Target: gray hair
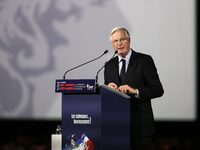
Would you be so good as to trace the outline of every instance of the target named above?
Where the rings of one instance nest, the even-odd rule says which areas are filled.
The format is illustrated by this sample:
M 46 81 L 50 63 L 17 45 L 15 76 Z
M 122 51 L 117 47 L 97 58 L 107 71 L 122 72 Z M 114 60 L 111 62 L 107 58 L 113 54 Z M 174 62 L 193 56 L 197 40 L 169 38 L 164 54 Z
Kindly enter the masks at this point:
M 123 27 L 116 27 L 112 29 L 110 33 L 110 37 L 109 37 L 111 42 L 112 38 L 112 35 L 116 32 L 121 30 L 124 31 L 126 37 L 129 38 L 130 38 L 130 35 L 127 29 Z

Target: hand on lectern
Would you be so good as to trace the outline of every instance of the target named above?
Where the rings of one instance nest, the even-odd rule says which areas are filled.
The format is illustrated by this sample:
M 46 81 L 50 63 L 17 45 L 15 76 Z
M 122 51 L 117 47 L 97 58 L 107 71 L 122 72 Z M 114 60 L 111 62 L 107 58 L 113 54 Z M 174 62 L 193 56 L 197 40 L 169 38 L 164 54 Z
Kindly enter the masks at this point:
M 137 93 L 137 89 L 135 89 L 133 88 L 128 85 L 121 85 L 118 89 L 119 91 L 127 94 L 131 94 L 136 95 Z
M 111 82 L 113 83 L 109 83 L 108 86 L 109 87 L 113 89 L 118 90 L 118 87 L 115 83 Z

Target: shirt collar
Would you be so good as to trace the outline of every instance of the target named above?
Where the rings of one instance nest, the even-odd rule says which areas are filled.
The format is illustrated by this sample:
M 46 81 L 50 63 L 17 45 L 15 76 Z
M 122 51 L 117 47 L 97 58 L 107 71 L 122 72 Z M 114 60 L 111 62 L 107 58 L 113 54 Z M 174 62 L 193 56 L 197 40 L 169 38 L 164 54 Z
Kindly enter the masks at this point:
M 130 49 L 126 57 L 124 58 L 122 58 L 122 57 L 118 55 L 118 58 L 119 62 L 122 60 L 120 59 L 125 59 L 126 60 L 126 64 L 129 64 L 130 59 L 132 51 L 132 49 Z

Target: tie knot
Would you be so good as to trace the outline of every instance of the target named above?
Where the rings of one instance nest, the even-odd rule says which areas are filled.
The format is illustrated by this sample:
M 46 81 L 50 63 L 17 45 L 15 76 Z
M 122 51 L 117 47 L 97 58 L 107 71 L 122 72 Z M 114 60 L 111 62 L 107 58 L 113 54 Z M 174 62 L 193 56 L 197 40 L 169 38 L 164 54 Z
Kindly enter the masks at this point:
M 125 59 L 121 59 L 122 63 L 125 64 L 126 62 L 126 60 Z

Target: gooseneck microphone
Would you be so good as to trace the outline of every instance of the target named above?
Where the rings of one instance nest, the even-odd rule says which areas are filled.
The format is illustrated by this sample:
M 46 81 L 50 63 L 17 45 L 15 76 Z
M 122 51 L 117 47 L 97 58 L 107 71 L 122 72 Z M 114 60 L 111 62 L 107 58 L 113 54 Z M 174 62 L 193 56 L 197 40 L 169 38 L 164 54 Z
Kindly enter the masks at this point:
M 108 50 L 105 50 L 103 54 L 102 54 L 98 57 L 94 59 L 91 60 L 79 65 L 68 70 L 64 73 L 63 78 L 64 80 L 65 78 L 67 73 L 75 69 L 87 64 L 96 60 L 100 58 L 107 53 L 108 53 Z
M 96 81 L 96 85 L 98 85 L 98 75 L 101 70 L 110 62 L 110 60 L 114 58 L 114 57 L 118 52 L 116 49 L 115 52 L 111 58 L 99 69 L 96 75 L 96 79 L 95 77 Z

